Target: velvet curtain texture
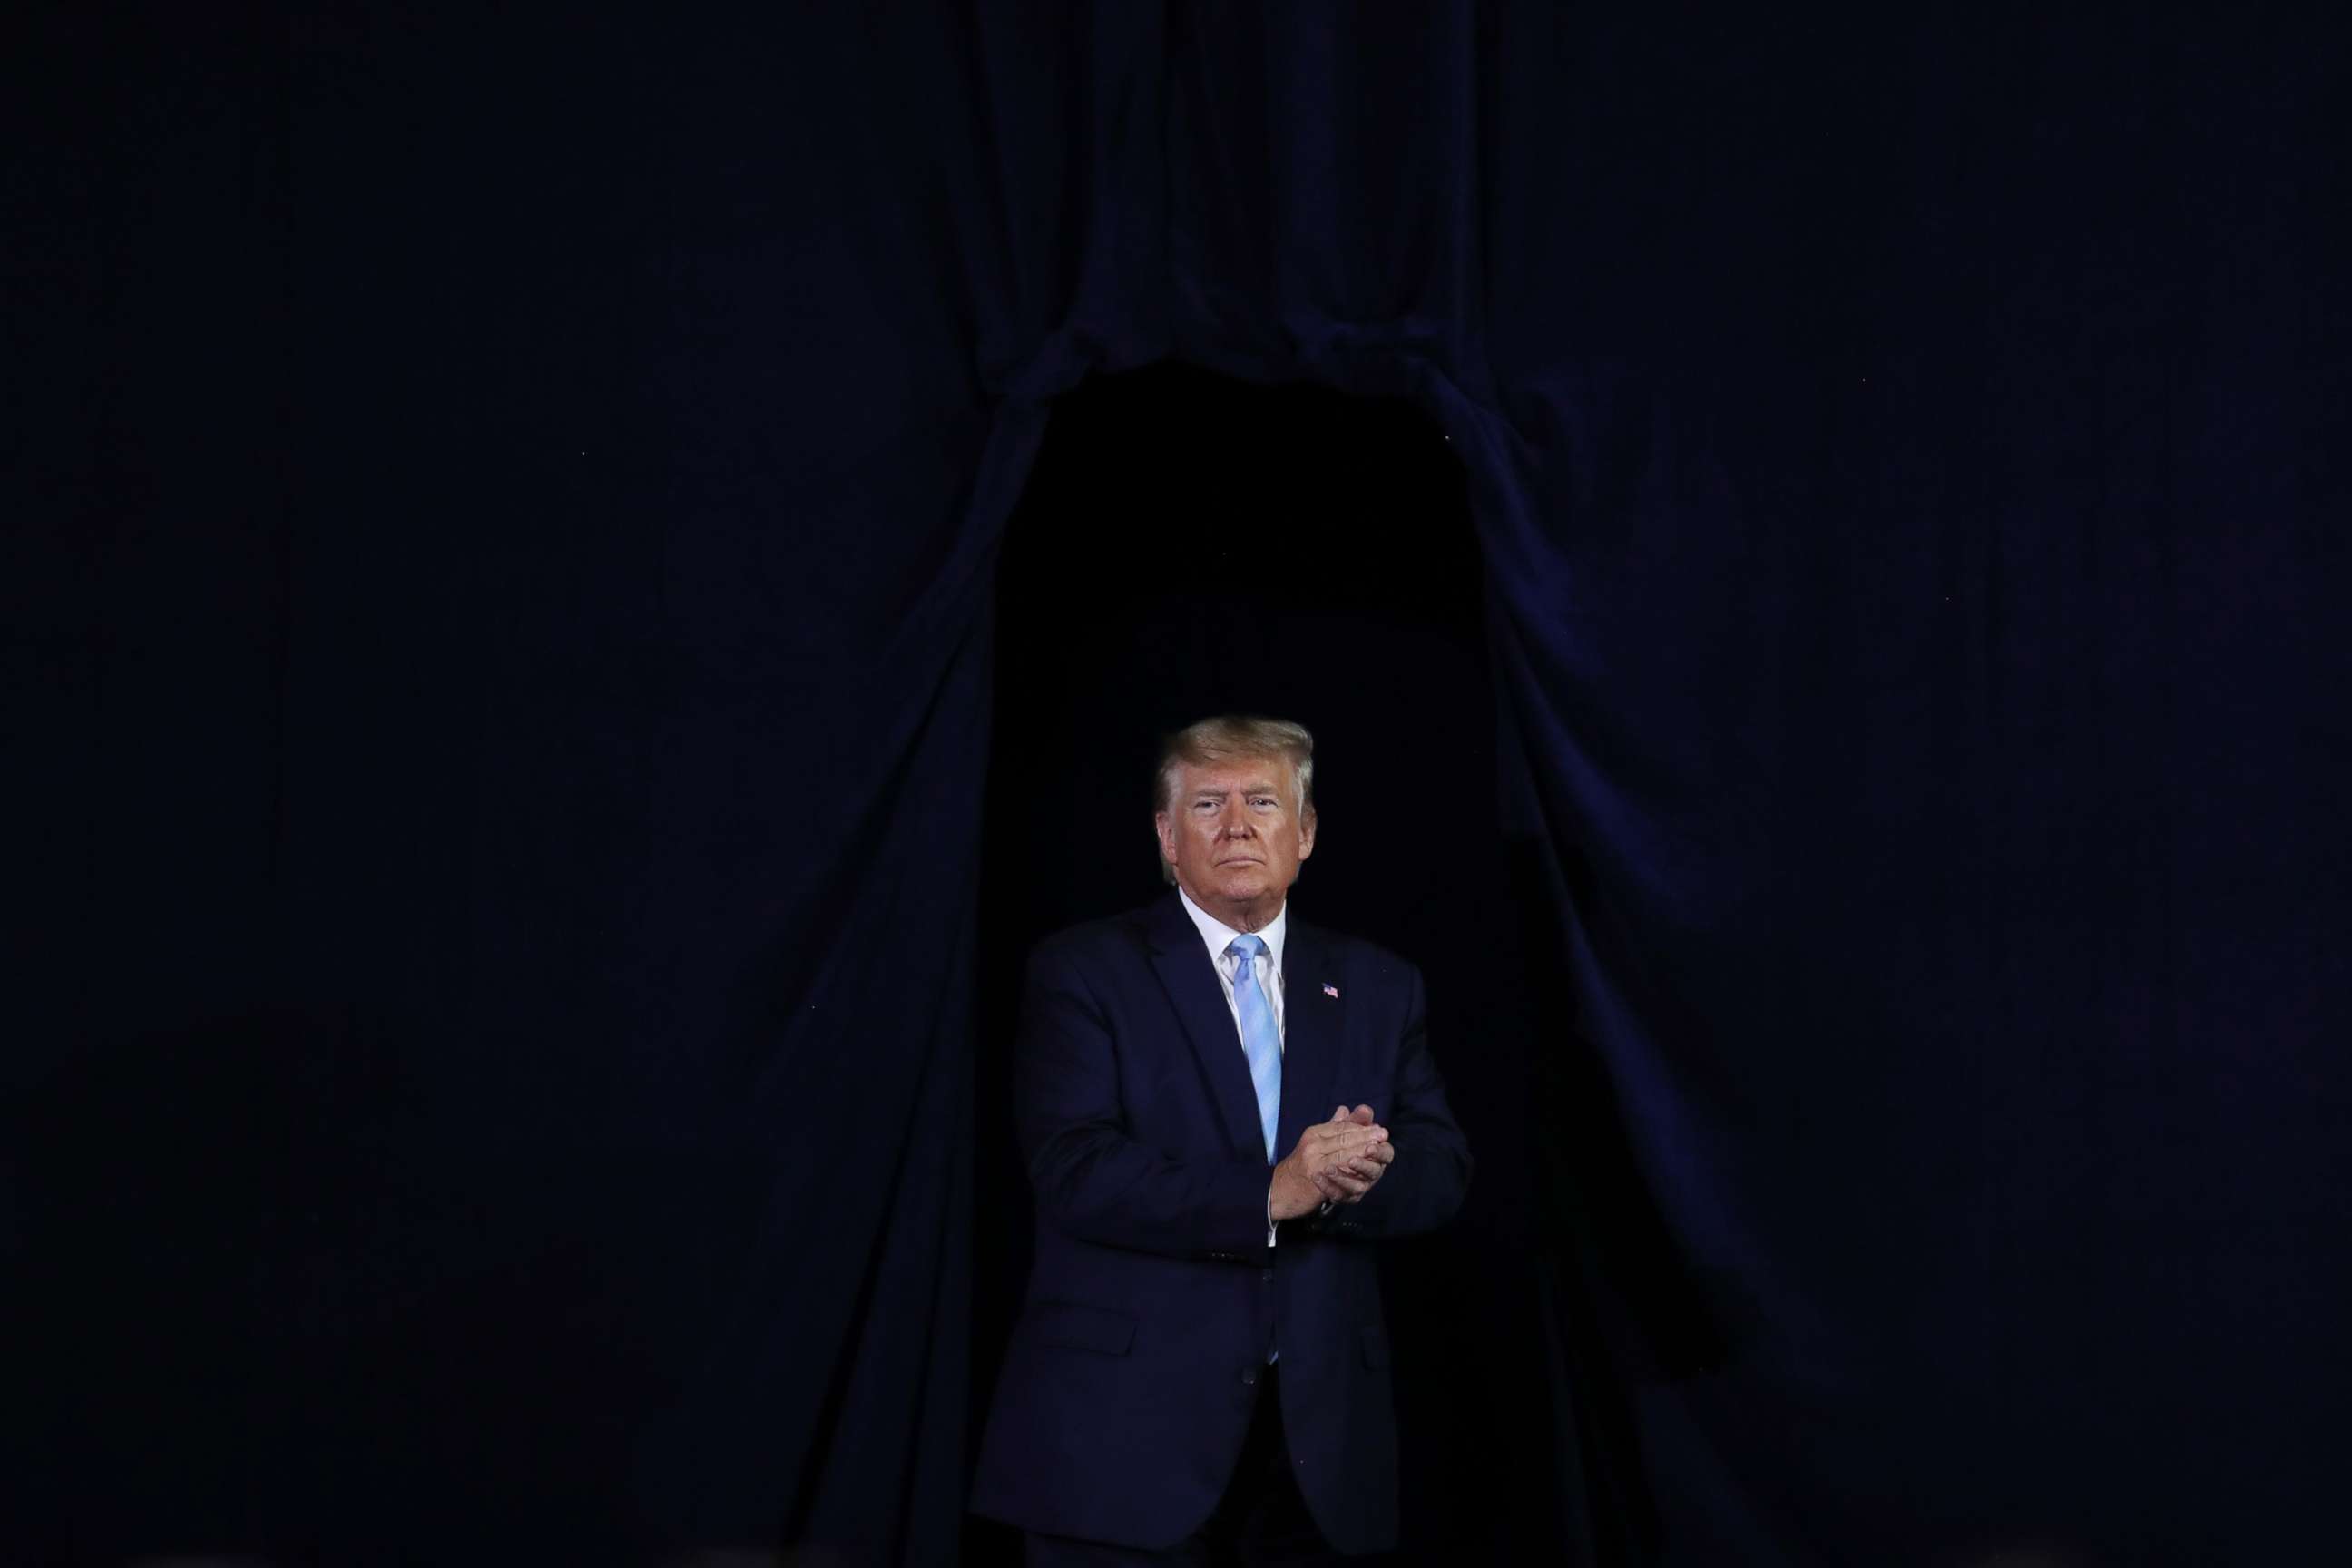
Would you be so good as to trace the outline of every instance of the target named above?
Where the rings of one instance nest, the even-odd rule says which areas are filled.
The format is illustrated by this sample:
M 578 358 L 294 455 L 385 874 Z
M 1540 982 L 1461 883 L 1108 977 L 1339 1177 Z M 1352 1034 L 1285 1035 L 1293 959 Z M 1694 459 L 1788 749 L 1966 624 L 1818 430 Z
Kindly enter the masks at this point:
M 725 27 L 330 6 L 45 20 L 23 104 L 53 116 L 9 153 L 26 374 L 12 395 L 21 528 L 7 578 L 28 846 L 0 1238 L 13 1258 L 12 1515 L 45 1551 L 236 1548 L 366 1561 L 457 1539 L 613 1555 L 793 1539 L 882 1563 L 950 1559 L 967 1478 L 971 1250 L 1000 1239 L 970 1202 L 975 923 L 997 550 L 1056 401 L 1094 374 L 1165 362 L 1414 401 L 1460 456 L 1486 582 L 1509 834 L 1528 847 L 1562 1006 L 1534 1093 L 1599 1097 L 1625 1160 L 1559 1149 L 1544 1267 L 1597 1316 L 1598 1359 L 1528 1347 L 1581 1453 L 1583 1554 L 1672 1563 L 2286 1561 L 2332 1531 L 2332 1450 L 2347 1405 L 2346 970 L 2345 244 L 2340 58 L 2290 16 L 1738 16 L 1504 5 L 836 7 Z

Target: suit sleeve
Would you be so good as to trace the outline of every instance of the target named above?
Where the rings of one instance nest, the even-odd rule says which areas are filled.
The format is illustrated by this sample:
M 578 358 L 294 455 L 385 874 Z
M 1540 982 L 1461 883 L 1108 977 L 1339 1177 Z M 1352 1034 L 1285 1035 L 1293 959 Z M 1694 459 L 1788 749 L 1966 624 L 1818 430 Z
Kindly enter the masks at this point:
M 1328 1213 L 1285 1224 L 1285 1235 L 1297 1226 L 1310 1235 L 1347 1240 L 1404 1237 L 1434 1229 L 1454 1215 L 1466 1193 L 1473 1164 L 1465 1139 L 1452 1115 L 1438 1072 L 1427 1048 L 1424 986 L 1418 970 L 1406 964 L 1407 984 L 1391 1104 L 1373 1107 L 1379 1121 L 1390 1130 L 1396 1160 L 1359 1204 L 1336 1205 Z
M 1041 1215 L 1067 1235 L 1099 1245 L 1188 1257 L 1253 1258 L 1264 1252 L 1270 1171 L 1262 1159 L 1178 1158 L 1130 1138 L 1120 1098 L 1119 1056 L 1104 1013 L 1070 955 L 1048 949 L 1031 958 L 1017 1052 L 1014 1092 L 1018 1134 Z

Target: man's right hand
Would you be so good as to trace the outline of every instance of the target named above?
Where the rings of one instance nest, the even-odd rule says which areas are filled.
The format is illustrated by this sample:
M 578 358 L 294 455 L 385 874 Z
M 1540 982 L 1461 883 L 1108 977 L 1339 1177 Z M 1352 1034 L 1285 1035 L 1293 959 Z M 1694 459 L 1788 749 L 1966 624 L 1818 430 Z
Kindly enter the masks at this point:
M 1291 1153 L 1274 1168 L 1268 1203 L 1269 1216 L 1278 1222 L 1312 1213 L 1339 1192 L 1359 1192 L 1369 1184 L 1356 1174 L 1363 1166 L 1386 1164 L 1388 1131 L 1371 1121 L 1368 1110 L 1360 1120 L 1342 1109 L 1330 1121 L 1306 1128 Z

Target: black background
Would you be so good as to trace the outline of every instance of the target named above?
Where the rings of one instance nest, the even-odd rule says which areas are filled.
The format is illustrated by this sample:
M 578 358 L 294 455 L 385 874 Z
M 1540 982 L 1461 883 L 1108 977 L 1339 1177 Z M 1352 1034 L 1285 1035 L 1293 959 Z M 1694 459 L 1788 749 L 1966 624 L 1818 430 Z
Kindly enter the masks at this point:
M 1450 1232 L 1393 1248 L 1383 1278 L 1400 1342 L 1403 1466 L 1420 1550 L 1487 1559 L 1565 1550 L 1561 1449 L 1541 1373 L 1528 1363 L 1547 1343 L 1533 1281 L 1546 1196 L 1529 1136 L 1568 1137 L 1570 1117 L 1529 1101 L 1531 1022 L 1527 966 L 1495 765 L 1496 718 L 1486 648 L 1479 566 L 1460 467 L 1435 426 L 1409 405 L 1304 386 L 1260 387 L 1174 366 L 1101 379 L 1060 404 L 1008 535 L 998 581 L 996 710 L 982 858 L 980 1009 L 981 1250 L 975 1261 L 975 1330 L 983 1393 L 1017 1307 L 1030 1209 L 1011 1130 L 1010 1058 L 1025 949 L 1052 930 L 1164 896 L 1150 819 L 1160 737 L 1209 712 L 1260 711 L 1298 719 L 1317 735 L 1318 843 L 1292 897 L 1298 916 L 1376 940 L 1422 963 L 1430 986 L 1433 1046 L 1480 1166 L 1467 1211 Z M 975 1524 L 973 1548 L 1009 1555 L 1012 1534 Z

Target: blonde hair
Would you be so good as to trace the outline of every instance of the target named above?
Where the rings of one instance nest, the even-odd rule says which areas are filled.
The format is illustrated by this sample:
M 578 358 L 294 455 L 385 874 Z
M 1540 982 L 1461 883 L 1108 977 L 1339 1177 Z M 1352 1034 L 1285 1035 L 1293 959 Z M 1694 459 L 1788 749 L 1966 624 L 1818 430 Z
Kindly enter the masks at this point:
M 1226 715 L 1203 719 L 1164 738 L 1156 782 L 1155 813 L 1172 811 L 1180 770 L 1184 766 L 1203 767 L 1242 758 L 1279 758 L 1289 765 L 1294 780 L 1294 803 L 1302 821 L 1312 814 L 1313 739 L 1307 729 L 1293 721 L 1259 716 Z M 1173 883 L 1173 869 L 1161 859 L 1162 879 Z

